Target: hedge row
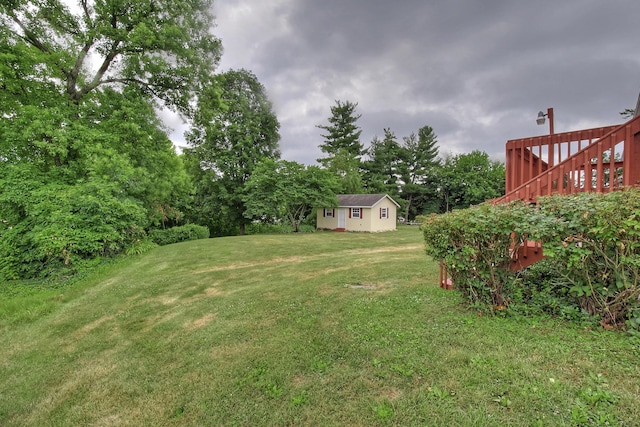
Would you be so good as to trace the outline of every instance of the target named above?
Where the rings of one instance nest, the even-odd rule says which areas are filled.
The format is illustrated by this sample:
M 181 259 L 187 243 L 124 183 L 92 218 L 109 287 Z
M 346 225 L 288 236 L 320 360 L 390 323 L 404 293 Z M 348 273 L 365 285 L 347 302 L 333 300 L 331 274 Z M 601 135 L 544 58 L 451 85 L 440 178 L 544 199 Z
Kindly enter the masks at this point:
M 630 189 L 605 194 L 585 193 L 568 196 L 554 196 L 541 198 L 536 206 L 520 203 L 492 206 L 487 204 L 428 218 L 423 225 L 424 238 L 427 244 L 427 253 L 437 260 L 444 260 L 456 288 L 461 291 L 470 303 L 494 308 L 503 308 L 516 304 L 532 304 L 542 301 L 565 310 L 573 308 L 577 312 L 598 316 L 604 325 L 620 326 L 626 324 L 633 329 L 640 329 L 640 189 Z M 546 260 L 525 270 L 516 272 L 510 270 L 511 255 L 526 238 L 542 242 Z
M 153 242 L 161 246 L 185 241 L 209 238 L 209 229 L 206 227 L 193 224 L 188 224 L 183 226 L 178 226 L 166 229 L 156 229 L 149 231 L 148 236 Z

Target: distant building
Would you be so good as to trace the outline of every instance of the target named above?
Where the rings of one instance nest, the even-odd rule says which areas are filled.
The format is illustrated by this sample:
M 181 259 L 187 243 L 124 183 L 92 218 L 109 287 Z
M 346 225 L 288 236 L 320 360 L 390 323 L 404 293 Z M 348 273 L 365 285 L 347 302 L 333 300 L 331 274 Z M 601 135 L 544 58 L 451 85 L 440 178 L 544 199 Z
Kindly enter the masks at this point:
M 338 195 L 338 207 L 332 208 L 318 208 L 317 213 L 317 229 L 341 231 L 374 232 L 391 231 L 396 230 L 396 220 L 398 204 L 392 198 L 385 194 L 349 194 L 345 195 Z

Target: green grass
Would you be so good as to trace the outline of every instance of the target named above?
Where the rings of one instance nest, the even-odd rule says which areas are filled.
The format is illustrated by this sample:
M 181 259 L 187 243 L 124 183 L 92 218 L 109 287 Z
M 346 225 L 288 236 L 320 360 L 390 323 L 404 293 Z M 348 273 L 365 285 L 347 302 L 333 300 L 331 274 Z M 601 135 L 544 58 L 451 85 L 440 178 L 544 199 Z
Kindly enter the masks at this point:
M 66 288 L 54 289 L 5 284 L 0 305 L 0 426 L 116 425 L 200 425 L 435 426 L 636 425 L 640 417 L 640 357 L 630 341 L 621 334 L 584 329 L 552 320 L 479 316 L 463 309 L 457 294 L 437 287 L 437 265 L 426 257 L 418 228 L 404 227 L 397 232 L 377 234 L 319 233 L 296 235 L 265 235 L 201 240 L 156 248 L 142 256 L 111 265 Z

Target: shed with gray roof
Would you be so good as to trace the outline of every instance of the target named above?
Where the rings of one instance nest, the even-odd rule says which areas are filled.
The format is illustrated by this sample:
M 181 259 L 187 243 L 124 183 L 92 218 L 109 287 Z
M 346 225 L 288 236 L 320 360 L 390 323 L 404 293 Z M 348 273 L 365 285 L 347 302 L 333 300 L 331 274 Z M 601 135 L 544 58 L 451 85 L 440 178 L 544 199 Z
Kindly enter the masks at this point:
M 343 231 L 378 232 L 396 230 L 396 221 L 398 204 L 388 194 L 346 194 L 337 196 L 338 207 L 325 207 L 317 209 L 317 229 Z

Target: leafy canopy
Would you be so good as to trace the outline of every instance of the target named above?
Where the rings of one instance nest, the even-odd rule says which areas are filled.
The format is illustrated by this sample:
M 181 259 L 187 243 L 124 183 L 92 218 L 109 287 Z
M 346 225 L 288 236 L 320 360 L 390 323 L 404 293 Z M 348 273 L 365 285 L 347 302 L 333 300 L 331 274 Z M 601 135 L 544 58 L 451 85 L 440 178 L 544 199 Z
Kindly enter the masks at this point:
M 340 183 L 336 176 L 329 171 L 320 168 L 316 166 L 306 166 L 296 162 L 282 160 L 278 161 L 269 159 L 259 164 L 251 178 L 247 183 L 247 190 L 244 200 L 247 209 L 245 215 L 249 218 L 256 217 L 282 219 L 288 220 L 296 233 L 302 220 L 311 213 L 313 208 L 337 206 L 336 192 L 340 190 Z
M 76 4 L 58 0 L 35 0 L 0 3 L 0 127 L 0 236 L 1 275 L 8 277 L 31 277 L 56 274 L 58 270 L 72 271 L 100 257 L 115 255 L 138 243 L 149 227 L 174 224 L 182 218 L 177 206 L 186 202 L 190 184 L 182 164 L 155 113 L 159 102 L 190 117 L 195 99 L 213 74 L 221 51 L 220 43 L 210 32 L 213 22 L 210 11 L 211 1 L 185 0 L 180 2 L 163 0 L 128 2 L 117 0 L 82 0 Z
M 31 86 L 56 86 L 70 102 L 78 103 L 96 89 L 106 86 L 119 87 L 136 86 L 145 93 L 164 101 L 167 105 L 185 113 L 190 112 L 190 103 L 206 80 L 212 75 L 221 53 L 220 41 L 209 32 L 215 22 L 211 13 L 212 0 L 140 0 L 133 2 L 117 0 L 83 0 L 73 6 L 62 0 L 34 0 L 0 3 L 0 17 L 14 54 L 30 50 L 36 55 L 29 59 L 40 66 L 20 74 L 25 80 L 24 85 L 14 85 L 11 89 L 14 94 Z
M 200 100 L 193 128 L 187 137 L 191 153 L 195 159 L 193 165 L 202 171 L 192 169 L 199 180 L 197 199 L 204 203 L 196 208 L 195 215 L 199 215 L 197 209 L 207 210 L 210 201 L 221 207 L 217 215 L 226 217 L 224 224 L 238 224 L 240 233 L 244 235 L 244 228 L 250 221 L 245 215 L 245 203 L 243 198 L 246 183 L 252 175 L 256 166 L 265 159 L 279 159 L 279 123 L 265 89 L 254 74 L 246 70 L 232 70 L 215 77 L 215 84 L 206 88 Z M 207 224 L 215 235 L 216 224 Z

